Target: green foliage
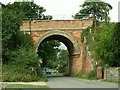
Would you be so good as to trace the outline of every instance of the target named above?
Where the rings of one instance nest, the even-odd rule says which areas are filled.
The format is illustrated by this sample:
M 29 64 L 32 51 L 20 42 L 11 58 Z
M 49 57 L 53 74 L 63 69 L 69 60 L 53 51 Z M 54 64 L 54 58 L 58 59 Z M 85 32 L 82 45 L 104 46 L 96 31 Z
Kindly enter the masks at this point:
M 84 38 L 86 38 L 86 44 L 88 47 L 91 53 L 92 57 L 94 60 L 95 63 L 97 61 L 99 65 L 105 67 L 106 65 L 106 64 L 110 66 L 116 67 L 120 66 L 119 58 L 118 56 L 120 55 L 119 48 L 120 50 L 119 44 L 118 42 L 120 41 L 119 36 L 120 38 L 119 29 L 119 23 L 110 23 L 106 25 L 106 23 L 102 23 L 98 28 L 97 26 L 97 31 L 96 35 L 94 32 L 93 34 L 93 27 L 90 27 L 83 31 L 81 37 L 84 42 Z M 90 34 L 90 30 L 91 28 L 91 32 Z M 94 41 L 93 39 L 94 37 Z
M 88 73 L 84 72 L 82 72 L 82 73 L 78 75 L 78 77 L 86 79 L 93 80 L 97 79 L 97 74 L 96 70 L 93 70 Z
M 38 49 L 38 54 L 43 61 L 42 66 L 42 67 L 46 67 L 54 69 L 56 69 L 60 72 L 63 73 L 67 72 L 68 60 L 69 60 L 68 55 L 69 54 L 67 50 L 65 50 L 59 49 L 60 43 L 60 42 L 56 40 L 52 40 L 50 41 L 45 41 L 42 43 L 41 44 Z
M 81 6 L 80 5 L 81 9 L 78 13 L 76 13 L 74 18 L 76 19 L 89 18 L 94 17 L 94 19 L 96 15 L 97 20 L 101 19 L 101 20 L 105 19 L 108 14 L 109 14 L 109 10 L 113 9 L 111 8 L 113 7 L 109 4 L 100 0 L 95 1 L 97 2 L 91 2 L 85 1 Z
M 113 52 L 111 51 L 114 47 L 114 45 L 113 47 L 111 43 L 112 41 L 113 31 L 115 27 L 115 26 L 114 22 L 113 24 L 111 24 L 108 26 L 107 26 L 104 24 L 100 27 L 101 31 L 99 35 L 97 45 L 96 43 L 95 54 L 97 55 L 95 55 L 98 59 L 102 61 L 103 64 L 109 64 L 111 67 L 111 63 L 112 63 L 114 62 L 110 62 L 113 60 L 114 56 Z
M 43 59 L 43 63 L 42 66 L 44 67 L 55 68 L 56 66 L 56 61 L 58 60 L 57 57 L 57 56 L 59 49 L 58 47 L 60 46 L 60 42 L 56 40 L 51 40 L 53 41 L 45 41 L 42 43 L 41 44 L 38 49 L 38 55 Z
M 110 63 L 111 66 L 115 66 L 119 67 L 120 65 L 120 57 L 119 59 L 120 53 L 120 22 L 116 23 L 113 33 L 112 38 L 111 42 L 112 41 L 111 45 L 112 43 L 111 47 L 112 46 L 111 52 L 113 52 L 114 56 L 113 57 L 110 61 L 110 62 L 114 62 L 115 63 Z
M 34 50 L 30 49 L 23 48 L 19 48 L 17 51 L 13 51 L 11 54 L 11 60 L 12 60 L 11 64 L 15 64 L 16 62 L 16 64 L 22 66 L 20 67 L 25 66 L 26 65 L 26 69 L 30 64 L 31 67 L 35 67 L 37 63 L 36 61 L 38 61 L 38 57 Z M 25 63 L 22 63 L 23 62 Z M 27 67 L 27 65 L 28 65 L 28 66 Z M 24 64 L 25 64 L 25 65 L 24 65 Z
M 16 33 L 12 39 L 11 44 L 12 42 L 12 47 L 9 42 L 6 42 L 6 44 L 10 47 L 5 46 L 7 47 L 3 46 L 2 48 L 3 48 L 2 60 L 3 58 L 3 63 L 7 63 L 7 62 L 11 61 L 12 54 L 10 54 L 14 52 L 13 51 L 17 52 L 15 51 L 21 48 L 19 47 L 24 48 L 25 48 L 29 50 L 29 49 L 33 48 L 33 45 L 31 36 L 27 34 L 25 34 L 22 32 L 18 32 L 20 31 L 16 32 Z M 3 42 L 4 44 L 4 41 Z
M 108 16 L 109 12 L 112 8 L 112 6 L 111 5 L 100 0 L 96 0 L 96 2 L 89 2 L 86 0 L 81 6 L 81 10 L 79 12 L 75 14 L 74 19 L 87 19 L 85 18 L 89 19 L 87 18 L 93 18 L 93 22 L 95 34 L 96 32 L 97 22 L 101 20 L 101 21 L 104 20 L 105 20 L 106 24 L 108 24 L 110 19 L 109 18 Z
M 94 27 L 92 26 L 88 27 L 87 29 L 83 30 L 81 35 L 82 41 L 83 43 L 85 37 L 88 41 L 86 42 L 87 44 L 89 40 L 87 39 L 91 39 L 94 34 L 93 35 L 94 30 L 93 32 Z M 90 31 L 91 29 L 91 33 Z
M 88 72 L 88 78 L 92 80 L 93 79 L 97 79 L 97 74 L 96 70 L 92 70 L 89 74 Z
M 59 52 L 59 58 L 58 65 L 59 63 L 58 71 L 61 73 L 67 73 L 68 67 L 69 56 L 68 58 L 69 53 L 68 50 L 63 50 L 62 48 Z
M 2 54 L 2 58 L 4 61 L 8 61 L 10 58 L 9 59 L 10 52 L 8 52 L 15 49 L 16 42 L 14 42 L 16 33 L 18 32 L 20 25 L 22 22 L 22 18 L 21 20 L 20 15 L 15 14 L 13 10 L 10 10 L 6 8 L 3 8 L 2 13 L 3 11 L 2 20 L 3 20 L 2 25 L 2 47 L 3 53 Z
M 8 8 L 14 10 L 14 13 L 19 14 L 17 15 L 22 14 L 23 15 L 23 19 L 33 19 L 36 18 L 34 19 L 47 20 L 51 20 L 52 18 L 52 16 L 50 15 L 46 15 L 46 16 L 42 13 L 46 11 L 46 9 L 44 9 L 44 7 L 38 5 L 33 2 L 25 1 L 27 2 L 15 2 L 12 4 L 9 3 L 9 4 L 3 7 Z
M 23 18 L 28 18 L 33 17 L 37 15 L 38 18 L 40 18 L 42 14 L 45 10 L 44 8 L 37 5 L 32 2 L 14 2 L 16 3 L 6 5 L 2 5 L 3 10 L 2 11 L 2 20 L 3 18 L 2 27 L 2 40 L 3 48 L 2 46 L 3 54 L 2 52 L 3 68 L 3 81 L 18 81 L 16 82 L 23 81 L 34 81 L 43 80 L 47 80 L 43 75 L 42 70 L 40 66 L 38 63 L 39 58 L 38 58 L 37 54 L 34 49 L 31 36 L 27 34 L 23 34 L 25 33 L 19 31 L 20 25 L 22 24 Z M 38 10 L 39 12 L 39 13 L 37 12 Z
M 26 18 L 38 18 L 42 17 L 42 13 L 46 11 L 43 7 L 39 6 L 32 2 L 26 1 L 28 2 L 14 2 L 13 4 L 9 4 L 5 6 L 8 8 L 14 10 L 15 13 L 18 14 L 23 13 L 25 19 Z M 39 14 L 38 12 L 39 10 Z
M 91 58 L 95 57 L 94 56 L 94 50 L 96 46 L 95 47 L 96 43 L 96 40 L 95 42 L 96 38 L 96 37 L 94 33 L 94 27 L 92 26 L 88 27 L 87 29 L 83 30 L 81 36 L 82 42 L 83 42 L 87 45 L 88 49 L 89 52 L 90 50 L 91 54 Z M 98 30 L 97 29 L 97 31 L 98 31 Z M 85 46 L 85 48 L 86 48 L 86 47 Z
M 2 11 L 2 15 L 3 13 L 2 18 L 3 22 L 2 23 L 2 40 L 3 48 L 2 46 L 3 51 L 3 55 L 2 55 L 4 60 L 7 60 L 5 61 L 9 60 L 9 56 L 6 55 L 9 55 L 9 51 L 16 49 L 18 48 L 16 47 L 20 47 L 22 46 L 28 48 L 28 46 L 33 46 L 30 44 L 32 40 L 30 40 L 31 38 L 30 39 L 26 37 L 31 37 L 28 35 L 23 35 L 23 33 L 17 31 L 19 31 L 20 24 L 21 25 L 24 18 L 28 18 L 33 17 L 37 15 L 37 17 L 42 17 L 39 15 L 43 15 L 42 14 L 45 10 L 44 8 L 39 6 L 32 2 L 15 2 L 12 4 L 2 5 L 3 10 Z M 39 14 L 38 16 L 38 12 L 39 10 Z
M 20 25 L 22 22 L 21 23 L 21 18 L 19 18 L 19 15 L 13 13 L 13 10 L 4 9 L 3 7 L 3 11 L 2 9 L 3 13 L 2 18 L 3 21 L 2 24 L 2 36 L 3 48 L 6 49 L 4 48 L 12 49 L 11 45 L 12 47 L 14 45 L 13 42 L 13 38 L 16 33 L 19 29 Z
M 33 44 L 32 37 L 30 35 L 26 34 L 25 34 L 22 32 L 19 31 L 17 32 L 16 33 L 14 41 L 16 43 L 14 43 L 17 49 L 17 47 L 19 47 L 32 48 L 33 48 Z
M 46 20 L 51 20 L 53 17 L 51 15 L 47 15 L 45 16 L 44 14 L 43 19 Z
M 21 48 L 16 51 L 11 52 L 11 59 L 7 64 L 3 64 L 3 81 L 10 81 L 14 82 L 14 81 L 18 82 L 23 81 L 27 82 L 28 81 L 38 81 L 42 79 L 43 77 L 43 73 L 40 66 L 39 67 L 38 57 L 34 50 L 29 49 L 28 51 L 26 48 Z

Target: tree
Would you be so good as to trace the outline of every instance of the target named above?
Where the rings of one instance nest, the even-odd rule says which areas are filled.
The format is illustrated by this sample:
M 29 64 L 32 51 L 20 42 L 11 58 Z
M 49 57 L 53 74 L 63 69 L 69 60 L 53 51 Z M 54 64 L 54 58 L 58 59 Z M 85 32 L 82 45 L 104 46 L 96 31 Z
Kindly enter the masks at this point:
M 42 66 L 43 64 L 43 67 L 47 67 L 52 68 L 56 66 L 54 65 L 58 59 L 57 57 L 59 50 L 60 42 L 56 40 L 52 40 L 50 41 L 45 41 L 42 43 L 41 44 L 38 49 L 38 54 L 40 57 L 41 58 L 42 58 L 43 62 Z
M 68 67 L 69 55 L 68 57 L 69 53 L 68 50 L 60 49 L 59 54 L 59 69 L 58 67 L 59 72 L 63 73 L 67 73 Z
M 16 33 L 19 29 L 20 25 L 22 22 L 21 14 L 15 14 L 13 10 L 10 10 L 6 8 L 3 8 L 2 13 L 2 51 L 3 49 L 2 59 L 7 60 L 9 60 L 8 52 L 11 50 L 12 50 L 16 49 L 13 47 L 16 45 L 14 41 Z
M 15 2 L 12 4 L 10 4 L 10 3 L 5 6 L 4 7 L 4 8 L 8 8 L 14 10 L 14 13 L 18 14 L 22 13 L 24 15 L 23 18 L 26 19 L 34 19 L 47 20 L 47 19 L 51 20 L 53 18 L 51 17 L 53 16 L 49 15 L 46 16 L 42 13 L 46 11 L 46 9 L 44 9 L 44 7 L 38 5 L 33 2 L 26 1 L 24 2 Z
M 94 27 L 94 32 L 96 32 L 96 21 L 100 19 L 102 20 L 105 19 L 107 23 L 107 19 L 109 12 L 110 9 L 111 11 L 112 7 L 111 5 L 100 0 L 98 0 L 95 2 L 87 2 L 87 0 L 84 2 L 85 3 L 81 5 L 81 11 L 80 9 L 79 13 L 76 14 L 74 18 L 77 19 L 85 18 L 86 17 L 90 17 L 88 18 L 93 17 Z
M 24 35 L 23 33 L 19 32 L 20 25 L 21 25 L 23 20 L 25 19 L 23 18 L 41 18 L 43 16 L 45 17 L 42 19 L 46 19 L 48 18 L 52 19 L 52 16 L 46 16 L 43 14 L 41 13 L 45 12 L 45 9 L 43 7 L 39 6 L 32 2 L 28 2 L 30 1 L 26 2 L 15 2 L 11 4 L 10 3 L 6 5 L 1 4 L 3 9 L 2 12 L 2 21 L 3 19 L 2 26 L 2 36 L 3 52 L 2 56 L 3 54 L 3 59 L 5 60 L 9 60 L 9 56 L 7 56 L 9 51 L 11 50 L 18 49 L 18 47 L 24 46 L 27 47 L 27 45 L 31 45 L 31 40 L 29 40 L 26 42 L 30 44 L 26 44 L 25 38 L 26 39 L 30 39 L 26 37 L 31 37 L 28 35 Z
M 42 18 L 45 20 L 51 20 L 53 17 L 51 15 L 47 15 Z
M 119 48 L 120 50 L 120 44 L 119 46 L 120 38 L 119 40 L 120 36 L 119 29 L 120 27 L 119 26 L 120 24 L 119 23 L 115 24 L 117 23 L 110 23 L 109 25 L 103 24 L 102 25 L 100 28 L 101 32 L 99 34 L 97 38 L 98 38 L 97 43 L 95 49 L 95 56 L 103 65 L 104 67 L 106 64 L 112 67 L 118 67 L 120 66 L 119 57 L 120 53 Z
M 39 67 L 38 62 L 38 57 L 37 53 L 33 49 L 32 39 L 30 35 L 24 34 L 24 33 L 19 31 L 21 25 L 24 18 L 28 18 L 33 17 L 36 15 L 36 12 L 38 10 L 42 10 L 44 8 L 39 8 L 35 9 L 40 6 L 35 6 L 35 8 L 34 9 L 34 5 L 35 5 L 37 5 L 33 3 L 33 8 L 28 6 L 30 2 L 14 2 L 16 3 L 6 5 L 2 5 L 2 21 L 3 19 L 2 26 L 2 40 L 3 48 L 2 46 L 3 54 L 2 52 L 3 68 L 3 76 L 4 81 L 35 81 L 40 79 L 43 77 L 42 74 L 41 67 Z M 41 15 L 44 10 L 39 14 Z M 12 76 L 14 77 L 9 77 Z M 28 13 L 27 11 L 28 9 Z M 30 8 L 27 8 L 28 7 Z
M 43 14 L 42 13 L 46 11 L 43 7 L 39 6 L 32 2 L 26 1 L 28 2 L 15 2 L 12 4 L 10 4 L 6 5 L 6 9 L 7 8 L 14 10 L 14 13 L 19 14 L 19 13 L 23 13 L 24 14 L 24 18 L 41 18 Z
M 113 62 L 109 64 L 112 66 L 119 67 L 120 65 L 120 60 L 119 55 L 120 57 L 120 22 L 118 22 L 118 24 L 117 22 L 113 31 L 113 34 L 111 42 L 112 41 L 111 45 L 112 44 L 111 52 L 113 52 L 114 56 L 114 58 L 110 61 Z

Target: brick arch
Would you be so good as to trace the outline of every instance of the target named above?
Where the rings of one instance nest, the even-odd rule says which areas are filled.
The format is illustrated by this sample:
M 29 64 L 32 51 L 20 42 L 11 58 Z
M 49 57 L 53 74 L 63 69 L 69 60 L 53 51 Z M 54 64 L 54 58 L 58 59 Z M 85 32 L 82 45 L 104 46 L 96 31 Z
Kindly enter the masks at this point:
M 36 51 L 37 52 L 39 45 L 45 40 L 58 40 L 64 43 L 67 47 L 70 54 L 71 55 L 80 55 L 80 50 L 79 46 L 77 42 L 73 37 L 73 36 L 66 32 L 64 31 L 57 30 L 53 31 L 50 31 L 46 32 L 43 36 L 39 38 L 39 40 L 35 43 Z
M 36 20 L 28 21 L 30 20 L 23 21 L 22 25 L 20 27 L 20 31 L 22 31 L 31 35 L 33 40 L 33 42 L 34 44 L 37 52 L 38 48 L 38 47 L 44 40 L 55 39 L 59 40 L 65 44 L 68 48 L 70 55 L 69 59 L 70 57 L 69 62 L 70 68 L 69 66 L 69 71 L 71 75 L 74 74 L 78 74 L 82 72 L 83 71 L 89 71 L 93 69 L 92 64 L 91 58 L 88 52 L 87 53 L 86 45 L 83 45 L 85 44 L 81 42 L 81 32 L 85 29 L 93 24 L 93 20 L 87 19 L 89 20 L 85 19 L 87 20 Z M 82 52 L 86 51 L 85 52 L 85 53 Z

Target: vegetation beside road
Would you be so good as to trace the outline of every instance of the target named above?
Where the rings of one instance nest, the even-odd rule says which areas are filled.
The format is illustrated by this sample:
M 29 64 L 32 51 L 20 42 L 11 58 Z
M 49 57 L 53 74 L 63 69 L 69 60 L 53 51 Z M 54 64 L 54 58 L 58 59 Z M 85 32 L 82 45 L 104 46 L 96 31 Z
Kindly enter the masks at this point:
M 2 45 L 3 43 L 2 51 L 3 49 L 2 57 L 3 65 L 2 63 L 3 69 L 2 71 L 3 81 L 8 82 L 19 82 L 24 81 L 22 82 L 37 81 L 47 81 L 47 79 L 45 75 L 43 73 L 43 68 L 47 67 L 52 68 L 54 68 L 58 66 L 58 64 L 63 63 L 60 61 L 63 61 L 62 55 L 60 50 L 59 50 L 60 42 L 58 41 L 52 40 L 54 41 L 47 41 L 42 43 L 38 49 L 38 51 L 36 54 L 35 49 L 33 43 L 32 38 L 29 34 L 21 32 L 20 31 L 20 26 L 24 20 L 30 20 L 36 18 L 34 19 L 44 20 L 48 20 L 52 19 L 52 16 L 48 15 L 45 15 L 42 13 L 46 11 L 43 7 L 38 5 L 33 2 L 25 1 L 27 2 L 18 2 L 10 3 L 6 5 L 2 4 L 2 21 L 3 19 L 2 26 Z M 57 69 L 64 68 L 65 68 L 66 63 L 65 62 L 64 66 L 59 66 L 61 67 Z M 59 51 L 60 51 L 59 58 L 57 57 Z M 41 65 L 40 59 L 42 59 L 42 63 Z M 59 61 L 56 60 L 60 59 L 59 60 Z
M 93 59 L 94 59 L 95 62 L 99 62 L 97 64 L 101 65 L 99 66 L 103 66 L 107 65 L 113 67 L 119 67 L 120 65 L 120 58 L 118 57 L 120 54 L 119 50 L 120 48 L 119 41 L 120 43 L 120 31 L 119 33 L 120 27 L 120 23 L 111 23 L 110 20 L 109 16 L 109 12 L 112 8 L 112 6 L 110 4 L 100 0 L 95 1 L 97 2 L 84 2 L 81 6 L 81 10 L 77 13 L 76 13 L 74 18 L 77 19 L 93 18 L 93 26 L 89 27 L 85 30 L 83 30 L 82 35 L 82 39 L 88 47 L 88 51 L 90 51 Z
M 93 80 L 97 80 L 97 74 L 96 70 L 92 70 L 94 71 L 90 71 L 89 73 L 83 72 L 80 74 L 75 77 L 86 79 Z
M 93 71 L 87 74 L 84 72 L 79 75 L 78 76 L 78 77 L 88 79 L 97 79 L 97 67 L 102 67 L 104 71 L 105 66 L 106 67 L 119 67 L 120 65 L 120 61 L 119 63 L 120 59 L 119 56 L 120 54 L 119 49 L 120 47 L 118 42 L 120 42 L 120 38 L 119 40 L 120 34 L 119 30 L 120 28 L 120 23 L 111 23 L 107 24 L 103 22 L 100 26 L 97 27 L 97 30 L 95 34 L 94 32 L 94 28 L 92 27 L 87 28 L 87 29 L 82 32 L 82 37 L 83 41 L 85 37 L 86 41 L 85 45 L 86 44 L 87 45 L 88 49 L 88 50 L 91 54 L 91 58 L 95 61 L 93 61 L 94 69 Z
M 75 14 L 74 18 L 77 19 L 86 19 L 93 18 L 93 26 L 88 27 L 85 31 L 84 29 L 81 36 L 83 42 L 86 44 L 86 49 L 87 47 L 88 52 L 90 52 L 90 55 L 93 60 L 94 70 L 87 74 L 84 72 L 77 76 L 80 77 L 88 79 L 97 79 L 97 75 L 96 68 L 100 66 L 101 67 L 119 67 L 120 65 L 120 57 L 119 59 L 120 51 L 120 32 L 120 23 L 114 23 L 110 22 L 109 13 L 109 12 L 112 8 L 113 7 L 109 4 L 100 0 L 96 0 L 99 2 L 84 2 L 81 6 L 81 10 L 77 13 Z
M 1 86 L 3 86 L 4 89 L 4 87 L 7 88 L 12 88 L 12 90 L 15 88 L 15 89 L 19 88 L 17 89 L 24 88 L 49 88 L 46 86 L 35 85 L 27 84 L 6 84 Z
M 44 16 L 45 17 L 41 19 L 45 19 L 46 18 L 45 15 L 41 14 L 46 10 L 43 7 L 39 6 L 32 2 L 15 2 L 11 4 L 10 3 L 6 5 L 2 5 L 2 15 L 3 13 L 2 18 L 3 19 L 2 26 L 2 40 L 3 48 L 2 46 L 3 54 L 2 52 L 3 70 L 2 69 L 3 77 L 3 81 L 11 82 L 32 81 L 47 81 L 47 79 L 43 74 L 42 69 L 39 64 L 39 58 L 37 54 L 34 49 L 33 42 L 31 36 L 27 34 L 23 34 L 25 33 L 19 31 L 20 29 L 20 25 L 21 25 L 24 18 L 28 18 L 28 19 L 37 15 L 40 17 Z M 40 11 L 39 14 L 39 16 L 36 12 L 39 10 Z
M 120 23 L 110 23 L 106 25 L 106 23 L 102 23 L 101 25 L 97 27 L 97 32 L 96 34 L 92 33 L 93 31 L 93 27 L 90 27 L 83 31 L 82 34 L 82 38 L 84 38 L 85 36 L 86 40 L 86 44 L 88 47 L 88 49 L 91 53 L 92 57 L 94 60 L 95 63 L 96 61 L 98 65 L 96 66 L 100 66 L 105 67 L 106 65 L 112 67 L 118 67 L 120 66 L 119 57 L 118 59 L 118 54 L 120 54 L 119 50 L 120 46 L 119 48 L 119 44 L 118 42 L 120 41 L 119 36 L 120 38 L 120 33 L 118 32 Z M 92 32 L 89 31 L 91 30 Z

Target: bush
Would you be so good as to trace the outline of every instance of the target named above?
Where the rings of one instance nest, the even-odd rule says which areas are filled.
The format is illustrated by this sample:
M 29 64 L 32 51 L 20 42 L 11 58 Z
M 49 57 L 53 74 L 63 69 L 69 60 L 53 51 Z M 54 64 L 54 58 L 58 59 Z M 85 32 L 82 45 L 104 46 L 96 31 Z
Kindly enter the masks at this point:
M 70 74 L 66 72 L 65 74 L 64 72 L 64 76 L 70 76 Z
M 94 70 L 93 70 L 89 73 L 88 74 L 88 79 L 97 79 L 97 72 Z
M 8 82 L 24 82 L 39 81 L 47 81 L 47 78 L 43 76 L 43 74 L 41 68 L 38 69 L 40 70 L 39 73 L 37 71 L 37 75 L 34 71 L 27 69 L 23 69 L 19 67 L 15 68 L 15 66 L 13 65 L 4 65 L 3 68 L 3 81 Z
M 82 72 L 82 73 L 78 75 L 78 77 L 86 79 L 91 79 L 89 80 L 97 79 L 97 72 L 94 70 L 92 70 L 92 71 L 88 73 L 84 72 Z
M 19 82 L 24 81 L 24 82 L 37 81 L 41 81 L 39 80 L 45 81 L 47 80 L 43 75 L 42 69 L 41 68 L 38 63 L 39 63 L 38 61 L 38 57 L 36 53 L 32 50 L 31 49 L 27 50 L 24 48 L 20 48 L 19 50 L 11 52 L 11 59 L 8 63 L 4 64 L 3 62 L 3 81 L 15 82 Z

